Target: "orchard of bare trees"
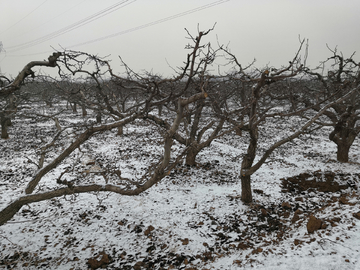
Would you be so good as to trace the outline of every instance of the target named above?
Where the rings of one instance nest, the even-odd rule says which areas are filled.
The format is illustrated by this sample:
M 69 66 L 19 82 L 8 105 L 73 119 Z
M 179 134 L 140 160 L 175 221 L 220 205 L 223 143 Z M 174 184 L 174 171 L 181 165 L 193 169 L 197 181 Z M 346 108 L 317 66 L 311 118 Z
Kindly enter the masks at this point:
M 303 136 L 310 138 L 314 132 L 323 132 L 336 146 L 336 160 L 341 163 L 352 162 L 349 153 L 354 142 L 360 137 L 360 62 L 355 61 L 355 55 L 344 56 L 336 49 L 329 48 L 329 58 L 324 60 L 317 68 L 310 68 L 306 65 L 308 45 L 302 39 L 292 58 L 282 66 L 256 67 L 256 63 L 243 63 L 225 46 L 214 47 L 205 40 L 212 34 L 212 29 L 193 36 L 188 33 L 191 42 L 186 46 L 187 52 L 182 66 L 174 71 L 174 76 L 166 78 L 150 73 L 138 74 L 122 61 L 122 73 L 114 73 L 112 64 L 106 59 L 85 52 L 73 51 L 54 52 L 46 61 L 33 61 L 26 65 L 14 79 L 2 75 L 0 89 L 1 147 L 3 152 L 7 147 L 7 141 L 16 136 L 14 125 L 25 125 L 17 128 L 26 128 L 27 123 L 35 123 L 34 139 L 37 143 L 25 163 L 27 174 L 23 179 L 6 179 L 20 182 L 16 195 L 0 206 L 0 225 L 6 224 L 26 206 L 36 202 L 50 201 L 56 198 L 83 194 L 116 193 L 120 196 L 135 196 L 147 191 L 176 172 L 180 166 L 199 167 L 198 157 L 204 150 L 222 138 L 230 140 L 236 145 L 241 143 L 234 157 L 240 168 L 235 173 L 242 189 L 237 191 L 242 202 L 250 206 L 254 203 L 253 190 L 254 176 L 263 165 L 288 149 L 286 145 L 293 143 Z M 153 128 L 152 141 L 147 143 L 147 147 L 154 147 L 152 155 L 140 155 L 135 169 L 131 172 L 122 170 L 121 165 L 130 155 L 121 154 L 112 160 L 91 158 L 87 160 L 87 156 L 96 156 L 92 151 L 94 142 L 109 132 L 116 136 L 120 150 L 126 153 L 129 125 L 139 130 L 145 125 Z M 40 66 L 57 70 L 57 77 L 35 73 L 33 69 Z M 45 121 L 53 123 L 45 135 L 41 130 Z M 73 115 L 80 115 L 83 121 L 63 121 Z M 217 63 L 218 58 L 227 63 L 219 67 Z M 92 165 L 92 169 L 84 169 L 84 164 Z M 138 136 L 139 144 L 143 139 Z

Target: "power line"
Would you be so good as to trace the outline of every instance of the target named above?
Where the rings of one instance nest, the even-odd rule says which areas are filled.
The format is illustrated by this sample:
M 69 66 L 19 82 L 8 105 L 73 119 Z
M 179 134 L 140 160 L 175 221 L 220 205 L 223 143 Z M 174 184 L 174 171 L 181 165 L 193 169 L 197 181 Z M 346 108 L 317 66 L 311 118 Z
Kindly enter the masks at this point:
M 1 34 L 5 33 L 6 32 L 13 27 L 22 21 L 34 12 L 49 0 L 46 0 L 38 6 L 33 10 L 21 19 L 14 24 L 9 27 L 5 30 L 1 32 L 0 33 Z
M 89 44 L 97 42 L 111 38 L 121 35 L 125 34 L 139 30 L 152 26 L 171 20 L 191 14 L 223 3 L 230 1 L 231 0 L 220 0 L 212 3 L 208 4 L 180 13 L 171 16 L 158 20 L 148 23 L 129 29 L 112 34 L 102 37 L 88 41 L 70 46 L 68 47 L 70 48 Z
M 61 29 L 39 38 L 19 45 L 8 47 L 6 48 L 9 50 L 14 52 L 17 51 L 28 48 L 29 47 L 37 45 L 51 39 L 71 31 L 75 29 L 85 25 L 112 12 L 115 11 L 120 8 L 122 4 L 127 2 L 130 0 L 124 0 L 115 4 L 85 18 Z
M 8 52 L 14 52 L 28 48 L 39 44 L 52 39 L 56 37 L 64 34 L 68 32 L 72 31 L 89 23 L 109 14 L 134 2 L 137 0 L 133 0 L 129 3 L 125 4 L 125 3 L 131 1 L 129 0 L 125 0 L 121 1 L 94 14 L 68 26 L 44 36 L 34 40 L 21 44 L 15 46 L 7 47 Z
M 52 21 L 66 13 L 70 10 L 71 10 L 76 7 L 80 5 L 87 0 L 84 0 L 71 7 L 67 9 L 63 12 L 54 17 L 53 17 L 50 19 L 37 26 L 31 28 L 31 30 L 26 32 L 26 34 L 28 34 L 34 32 L 34 30 L 35 30 L 51 21 Z M 11 38 L 10 41 L 12 40 Z
M 121 35 L 129 33 L 149 27 L 165 22 L 171 20 L 191 14 L 214 6 L 222 4 L 231 0 L 220 0 L 213 2 L 193 9 L 164 18 L 159 20 L 154 21 L 135 27 L 122 31 L 109 35 L 77 44 L 70 46 L 66 48 L 71 48 L 85 45 L 97 42 L 111 38 Z M 20 57 L 37 55 L 42 54 L 54 52 L 49 50 L 49 51 L 38 53 L 29 54 L 23 55 L 11 55 L 8 57 Z

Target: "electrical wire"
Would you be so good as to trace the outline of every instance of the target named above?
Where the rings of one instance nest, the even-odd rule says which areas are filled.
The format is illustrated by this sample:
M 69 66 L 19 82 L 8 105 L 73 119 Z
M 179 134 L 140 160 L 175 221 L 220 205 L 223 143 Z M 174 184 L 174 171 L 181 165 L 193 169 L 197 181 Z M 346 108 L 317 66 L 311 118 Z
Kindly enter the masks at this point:
M 52 39 L 56 37 L 64 34 L 74 30 L 100 18 L 105 16 L 111 13 L 132 3 L 136 1 L 137 0 L 133 0 L 129 3 L 125 4 L 125 3 L 131 1 L 129 0 L 123 0 L 107 8 L 88 17 L 61 29 L 39 38 L 25 43 L 14 46 L 8 47 L 6 48 L 8 52 L 14 52 L 28 48 L 39 44 Z
M 9 27 L 5 30 L 1 32 L 0 33 L 1 34 L 2 34 L 6 32 L 13 27 L 25 19 L 39 8 L 49 0 L 46 0 L 38 6 L 33 10 L 21 19 L 14 24 Z
M 102 17 L 115 11 L 124 6 L 120 6 L 130 0 L 123 0 L 107 8 L 88 17 L 61 29 L 39 38 L 19 45 L 8 47 L 6 48 L 11 52 L 13 52 L 28 48 L 39 44 L 56 37 L 71 31 L 87 24 Z
M 88 0 L 84 0 L 71 7 L 67 9 L 63 12 L 54 17 L 53 17 L 50 19 L 37 26 L 31 28 L 31 30 L 26 32 L 26 34 L 31 34 L 35 30 L 46 24 L 50 23 L 49 22 L 54 20 L 71 10 L 80 5 L 86 1 Z M 8 40 L 10 41 L 13 39 Z
M 97 42 L 111 38 L 121 35 L 129 33 L 146 28 L 152 26 L 171 20 L 191 14 L 220 4 L 230 1 L 231 0 L 221 0 L 208 4 L 180 13 L 171 16 L 158 20 L 148 23 L 129 29 L 112 34 L 106 36 L 91 40 L 81 43 L 70 46 L 67 48 L 71 48 L 85 45 Z
M 67 49 L 69 49 L 97 42 L 118 36 L 136 31 L 149 27 L 165 22 L 171 20 L 179 18 L 196 12 L 201 11 L 208 8 L 225 3 L 226 2 L 231 1 L 229 0 L 219 0 L 214 2 L 213 2 L 193 9 L 164 18 L 159 20 L 154 21 L 135 27 L 106 36 L 91 40 L 81 43 L 76 44 L 71 46 L 67 46 Z M 37 55 L 42 54 L 54 52 L 49 50 L 49 51 L 38 53 L 29 54 L 23 55 L 8 55 L 8 57 L 20 57 Z

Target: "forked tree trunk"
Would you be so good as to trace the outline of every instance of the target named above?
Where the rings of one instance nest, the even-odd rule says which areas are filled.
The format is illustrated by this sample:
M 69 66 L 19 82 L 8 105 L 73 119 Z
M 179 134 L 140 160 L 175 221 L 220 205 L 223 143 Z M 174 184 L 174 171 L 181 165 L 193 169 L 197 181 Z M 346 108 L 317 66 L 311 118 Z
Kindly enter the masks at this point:
M 348 162 L 349 160 L 349 151 L 357 135 L 357 133 L 354 128 L 355 122 L 355 121 L 349 125 L 349 121 L 347 122 L 343 121 L 339 121 L 339 122 L 335 127 L 334 131 L 330 132 L 329 139 L 334 142 L 337 146 L 337 161 L 342 162 Z M 344 123 L 348 124 L 347 127 Z

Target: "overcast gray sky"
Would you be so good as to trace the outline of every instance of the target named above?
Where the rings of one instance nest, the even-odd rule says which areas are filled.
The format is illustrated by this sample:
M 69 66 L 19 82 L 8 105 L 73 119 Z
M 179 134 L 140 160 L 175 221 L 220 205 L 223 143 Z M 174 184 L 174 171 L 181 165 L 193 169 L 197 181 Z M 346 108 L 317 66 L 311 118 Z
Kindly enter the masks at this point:
M 173 67 L 181 66 L 186 57 L 187 52 L 184 48 L 187 43 L 185 27 L 195 36 L 199 24 L 200 30 L 207 30 L 217 23 L 215 29 L 205 40 L 217 46 L 216 37 L 222 45 L 227 43 L 242 64 L 246 64 L 257 58 L 256 66 L 260 68 L 267 64 L 274 66 L 286 65 L 293 57 L 299 47 L 299 37 L 309 39 L 309 52 L 308 63 L 313 67 L 330 56 L 326 43 L 332 48 L 336 47 L 347 56 L 360 49 L 360 37 L 359 33 L 360 21 L 360 0 L 352 0 L 217 0 L 109 0 L 64 0 L 60 1 L 50 0 L 0 0 L 0 41 L 3 45 L 3 49 L 0 53 L 0 67 L 3 74 L 15 76 L 29 61 L 46 59 L 53 50 L 51 46 L 57 49 L 63 48 L 78 50 L 101 56 L 109 55 L 115 69 L 119 65 L 118 54 L 122 57 L 130 67 L 137 71 L 145 70 L 166 76 L 173 74 L 169 64 Z M 354 56 L 359 61 L 360 57 Z

